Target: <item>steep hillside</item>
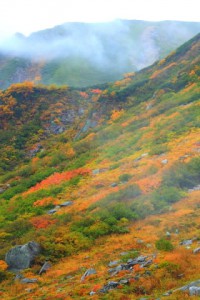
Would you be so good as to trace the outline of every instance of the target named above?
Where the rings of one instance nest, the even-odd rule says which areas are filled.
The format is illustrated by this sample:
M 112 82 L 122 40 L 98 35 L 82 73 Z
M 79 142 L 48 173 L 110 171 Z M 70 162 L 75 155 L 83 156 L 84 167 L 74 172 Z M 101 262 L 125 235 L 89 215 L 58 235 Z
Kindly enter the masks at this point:
M 188 286 L 199 286 L 199 234 L 200 209 L 199 205 L 200 185 L 200 128 L 200 35 L 198 35 L 164 59 L 137 73 L 127 73 L 122 80 L 103 86 L 81 90 L 66 88 L 35 86 L 29 83 L 16 84 L 1 93 L 0 107 L 2 130 L 1 168 L 0 205 L 0 274 L 1 286 L 0 291 L 2 299 L 117 299 L 123 300 L 136 299 L 198 299 Z M 15 266 L 6 258 L 10 269 L 6 270 L 5 254 L 14 246 L 26 244 L 31 241 L 38 243 L 41 247 L 39 255 L 23 271 L 16 270 L 25 260 L 15 259 Z M 46 271 L 40 271 L 46 260 Z
M 37 32 L 32 34 L 28 37 L 18 34 L 6 41 L 3 41 L 0 46 L 0 88 L 7 88 L 10 84 L 25 81 L 32 81 L 36 83 L 40 82 L 44 84 L 56 84 L 61 85 L 65 84 L 76 87 L 82 87 L 114 81 L 122 78 L 123 73 L 137 71 L 164 57 L 183 43 L 195 35 L 200 32 L 200 23 L 178 22 L 172 21 L 154 22 L 117 20 L 112 22 L 106 23 L 89 24 L 85 23 L 67 23 L 54 28 Z

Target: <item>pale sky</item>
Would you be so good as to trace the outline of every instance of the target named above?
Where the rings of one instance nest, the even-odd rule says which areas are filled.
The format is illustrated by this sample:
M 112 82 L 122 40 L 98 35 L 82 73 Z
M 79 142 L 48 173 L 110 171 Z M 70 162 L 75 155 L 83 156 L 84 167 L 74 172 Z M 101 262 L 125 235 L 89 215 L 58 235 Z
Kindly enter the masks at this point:
M 13 33 L 18 32 L 28 35 L 32 32 L 52 27 L 67 22 L 103 22 L 121 18 L 122 19 L 151 20 L 149 21 L 172 20 L 197 21 L 200 22 L 200 0 L 0 0 L 0 36 Z

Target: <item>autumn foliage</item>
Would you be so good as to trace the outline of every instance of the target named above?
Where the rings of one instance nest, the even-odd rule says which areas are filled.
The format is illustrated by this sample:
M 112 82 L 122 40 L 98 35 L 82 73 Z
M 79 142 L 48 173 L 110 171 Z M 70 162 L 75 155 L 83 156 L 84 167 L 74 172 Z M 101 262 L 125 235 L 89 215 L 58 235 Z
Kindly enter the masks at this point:
M 54 185 L 57 185 L 65 181 L 68 181 L 76 176 L 84 176 L 89 174 L 90 172 L 89 170 L 80 168 L 75 170 L 63 172 L 64 173 L 55 173 L 50 176 L 34 186 L 35 187 L 30 188 L 28 192 L 29 193 L 37 191 L 41 189 L 47 188 Z

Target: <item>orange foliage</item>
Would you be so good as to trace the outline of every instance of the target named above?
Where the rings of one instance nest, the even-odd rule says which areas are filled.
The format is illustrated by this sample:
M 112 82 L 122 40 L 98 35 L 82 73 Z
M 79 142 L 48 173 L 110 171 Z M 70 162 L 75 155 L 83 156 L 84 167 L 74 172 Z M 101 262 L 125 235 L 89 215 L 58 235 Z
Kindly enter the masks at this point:
M 191 83 L 187 85 L 181 92 L 181 94 L 183 94 L 189 91 L 194 87 L 196 86 L 196 83 Z
M 37 229 L 42 229 L 46 228 L 51 225 L 56 223 L 56 220 L 52 220 L 50 216 L 35 216 L 37 217 L 33 217 L 31 220 L 32 225 Z
M 94 94 L 101 94 L 102 90 L 98 89 L 93 89 L 90 91 Z
M 52 185 L 57 185 L 64 181 L 67 181 L 79 175 L 86 175 L 90 173 L 90 171 L 86 169 L 80 169 L 82 168 L 74 170 L 61 173 L 55 173 L 50 176 L 39 183 L 37 183 L 34 187 L 30 188 L 28 192 L 27 193 L 35 192 L 36 191 L 45 188 L 47 188 Z
M 18 93 L 22 93 L 26 96 L 29 96 L 27 95 L 33 91 L 34 84 L 32 83 L 34 82 L 25 81 L 27 82 L 20 83 L 16 83 L 11 85 L 8 89 L 9 92 L 14 93 L 12 92 Z
M 1 260 L 0 261 L 0 271 L 5 271 L 7 268 L 8 267 L 5 261 Z
M 141 266 L 139 264 L 135 264 L 137 265 L 133 265 L 135 266 L 133 267 L 135 272 L 137 272 L 141 271 Z
M 113 121 L 117 120 L 124 112 L 124 110 L 120 110 L 116 111 L 118 110 L 114 110 L 112 111 L 111 120 Z
M 88 94 L 85 92 L 79 92 L 80 96 L 83 98 L 87 99 L 88 98 Z
M 164 68 L 160 70 L 157 70 L 152 74 L 150 78 L 153 79 L 155 78 L 167 70 L 176 65 L 176 63 L 174 62 L 172 63 L 169 65 L 168 65 Z
M 57 204 L 54 198 L 52 197 L 48 197 L 44 198 L 40 200 L 35 201 L 33 205 L 37 207 L 38 206 L 46 206 L 50 204 L 54 204 L 55 205 Z

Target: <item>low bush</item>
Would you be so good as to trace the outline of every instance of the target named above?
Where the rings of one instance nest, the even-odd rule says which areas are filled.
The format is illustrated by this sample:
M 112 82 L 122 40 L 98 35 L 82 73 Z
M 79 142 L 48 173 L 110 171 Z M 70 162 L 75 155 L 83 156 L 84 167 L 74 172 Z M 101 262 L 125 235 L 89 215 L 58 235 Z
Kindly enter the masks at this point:
M 174 247 L 170 241 L 163 238 L 160 238 L 160 239 L 156 241 L 155 245 L 158 250 L 170 252 L 171 251 L 175 248 Z

